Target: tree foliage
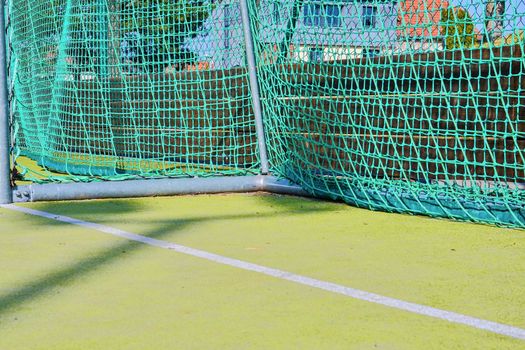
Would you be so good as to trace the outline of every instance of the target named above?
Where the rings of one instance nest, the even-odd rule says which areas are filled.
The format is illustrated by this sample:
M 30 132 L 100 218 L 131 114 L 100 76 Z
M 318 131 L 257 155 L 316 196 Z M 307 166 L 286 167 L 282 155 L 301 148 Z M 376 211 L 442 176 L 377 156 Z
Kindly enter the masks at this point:
M 440 32 L 444 40 L 446 49 L 450 50 L 464 48 L 469 48 L 474 47 L 477 43 L 475 31 L 474 32 L 475 27 L 471 16 L 466 10 L 460 7 L 454 7 L 452 8 L 444 8 L 441 12 Z
M 213 5 L 209 1 L 195 0 L 133 0 L 121 3 L 121 30 L 124 34 L 121 45 L 122 59 L 134 64 L 141 70 L 158 71 L 168 66 L 175 68 L 181 68 L 195 60 L 195 55 L 183 47 L 186 39 L 195 37 L 213 9 Z

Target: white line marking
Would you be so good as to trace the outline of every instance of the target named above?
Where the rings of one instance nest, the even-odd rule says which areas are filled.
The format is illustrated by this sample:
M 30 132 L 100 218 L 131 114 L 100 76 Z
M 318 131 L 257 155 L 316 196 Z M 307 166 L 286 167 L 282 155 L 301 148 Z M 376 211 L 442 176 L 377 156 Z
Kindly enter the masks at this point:
M 455 323 L 464 325 L 510 337 L 525 340 L 525 329 L 485 320 L 461 314 L 384 296 L 312 278 L 235 259 L 180 245 L 135 234 L 122 230 L 95 223 L 85 221 L 74 218 L 7 204 L 0 207 L 54 220 L 84 227 L 148 245 L 171 250 L 184 254 L 200 258 L 221 264 L 245 270 L 252 271 L 315 288 L 347 296 L 356 299 L 386 306 Z

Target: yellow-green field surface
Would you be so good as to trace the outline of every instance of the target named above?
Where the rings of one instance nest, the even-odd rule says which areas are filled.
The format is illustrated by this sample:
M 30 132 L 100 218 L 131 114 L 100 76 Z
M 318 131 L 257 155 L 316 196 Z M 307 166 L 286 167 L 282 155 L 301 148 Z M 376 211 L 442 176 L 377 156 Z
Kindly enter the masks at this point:
M 39 349 L 347 349 L 525 349 L 525 341 L 466 326 L 371 303 L 307 286 L 106 234 L 96 230 L 0 208 L 0 350 Z M 79 219 L 249 262 L 410 302 L 433 307 L 525 329 L 525 231 L 506 229 L 412 216 L 372 212 L 337 203 L 266 194 L 244 195 L 227 195 L 23 204 L 30 208 Z

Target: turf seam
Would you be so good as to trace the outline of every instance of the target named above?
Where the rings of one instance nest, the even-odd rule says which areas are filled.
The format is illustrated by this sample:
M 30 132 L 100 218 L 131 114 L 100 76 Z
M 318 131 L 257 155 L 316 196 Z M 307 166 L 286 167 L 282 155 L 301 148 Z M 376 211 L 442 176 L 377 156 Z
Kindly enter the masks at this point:
M 338 284 L 309 277 L 232 258 L 162 240 L 151 238 L 108 226 L 65 216 L 18 206 L 10 204 L 0 206 L 0 207 L 61 222 L 96 230 L 108 234 L 152 246 L 175 251 L 180 253 L 236 268 L 255 272 L 280 279 L 342 295 L 355 299 L 369 302 L 412 313 L 426 316 L 487 331 L 525 341 L 525 329 L 482 319 L 454 312 L 405 301 L 357 289 Z

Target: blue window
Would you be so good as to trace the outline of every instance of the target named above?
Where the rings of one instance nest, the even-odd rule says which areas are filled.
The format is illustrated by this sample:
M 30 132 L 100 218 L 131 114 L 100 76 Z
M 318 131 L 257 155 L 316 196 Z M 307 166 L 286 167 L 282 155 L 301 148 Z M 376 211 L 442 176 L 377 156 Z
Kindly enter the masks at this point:
M 280 12 L 279 10 L 280 4 L 276 2 L 274 2 L 272 6 L 272 20 L 273 24 L 279 24 L 280 22 Z
M 231 47 L 234 41 L 233 36 L 234 31 L 239 27 L 240 15 L 240 7 L 239 2 L 235 4 L 225 4 L 223 12 L 224 17 L 223 21 L 224 33 L 224 47 L 228 49 Z
M 377 15 L 377 7 L 373 6 L 363 6 L 362 16 L 363 26 L 366 28 L 372 28 L 376 27 Z
M 322 62 L 324 58 L 324 51 L 322 47 L 311 47 L 309 50 L 309 60 L 312 62 Z
M 328 27 L 339 27 L 341 26 L 340 7 L 337 5 L 327 5 L 325 6 L 326 12 L 325 10 L 326 16 L 326 22 Z
M 363 57 L 366 57 L 371 58 L 376 57 L 380 55 L 380 50 L 375 48 L 364 48 L 363 51 Z
M 304 22 L 305 26 L 328 27 L 341 27 L 341 13 L 340 6 L 332 4 L 326 4 L 314 3 L 305 5 L 303 10 Z
M 321 5 L 317 4 L 309 4 L 304 6 L 304 24 L 307 26 L 321 26 L 323 21 L 322 22 L 323 19 L 321 13 Z
M 224 48 L 229 49 L 231 45 L 231 37 L 232 13 L 232 5 L 231 7 L 228 3 L 224 8 Z

